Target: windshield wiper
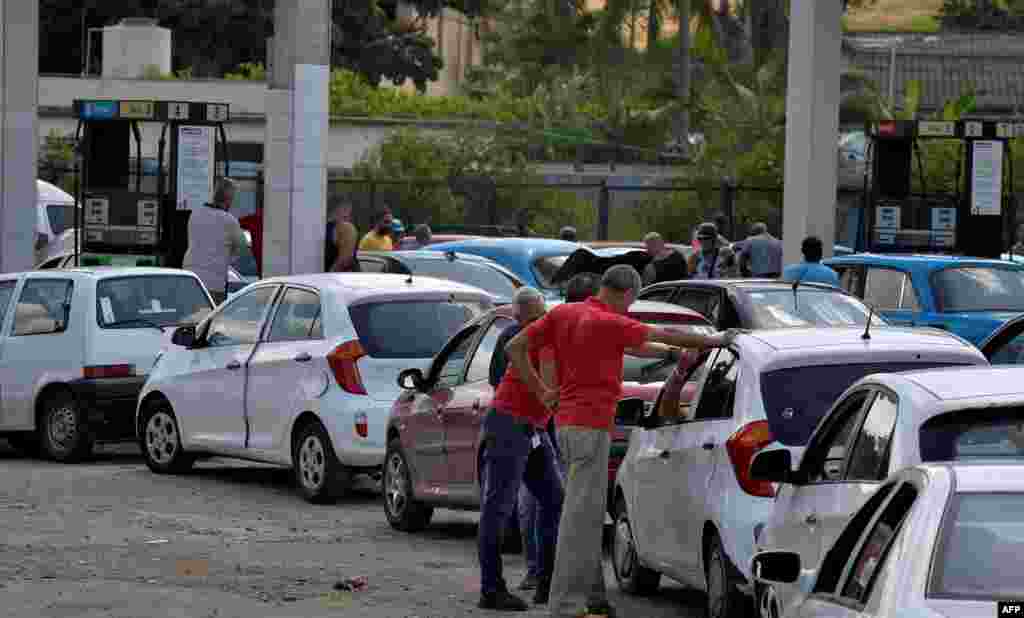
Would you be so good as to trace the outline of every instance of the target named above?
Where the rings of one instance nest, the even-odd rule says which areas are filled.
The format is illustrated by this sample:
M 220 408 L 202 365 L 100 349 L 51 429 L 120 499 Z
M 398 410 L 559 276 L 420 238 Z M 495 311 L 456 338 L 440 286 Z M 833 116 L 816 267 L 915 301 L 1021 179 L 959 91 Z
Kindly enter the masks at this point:
M 109 328 L 114 327 L 125 326 L 137 324 L 154 328 L 159 330 L 164 333 L 165 331 L 164 327 L 152 321 L 140 318 L 135 318 L 133 319 L 123 320 L 107 323 L 104 325 Z

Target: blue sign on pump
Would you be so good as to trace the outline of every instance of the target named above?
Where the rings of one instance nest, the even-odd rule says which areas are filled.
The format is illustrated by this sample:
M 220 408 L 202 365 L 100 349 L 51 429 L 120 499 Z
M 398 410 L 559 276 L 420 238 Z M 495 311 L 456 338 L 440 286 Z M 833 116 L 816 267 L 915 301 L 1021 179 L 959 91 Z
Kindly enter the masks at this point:
M 81 118 L 84 120 L 109 120 L 117 117 L 117 104 L 113 101 L 83 101 L 81 109 Z

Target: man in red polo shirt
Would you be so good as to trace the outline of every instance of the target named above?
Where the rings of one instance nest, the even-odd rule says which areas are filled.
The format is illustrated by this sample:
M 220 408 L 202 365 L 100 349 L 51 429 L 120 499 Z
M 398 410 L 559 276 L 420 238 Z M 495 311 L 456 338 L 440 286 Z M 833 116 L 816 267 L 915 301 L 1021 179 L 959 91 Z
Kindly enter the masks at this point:
M 641 276 L 630 265 L 617 265 L 605 272 L 598 295 L 583 302 L 560 305 L 514 337 L 506 347 L 510 362 L 540 401 L 558 401 L 556 421 L 559 450 L 567 469 L 567 475 L 551 590 L 550 615 L 554 618 L 578 617 L 580 611 L 579 602 L 586 601 L 588 614 L 612 614 L 612 608 L 608 605 L 601 561 L 602 524 L 606 510 L 608 457 L 616 404 L 621 392 L 623 357 L 627 350 L 641 349 L 653 343 L 679 347 L 703 349 L 728 346 L 736 335 L 733 331 L 709 337 L 644 324 L 625 316 L 641 285 Z M 554 392 L 544 383 L 530 362 L 531 351 L 552 347 L 559 378 L 558 392 Z
M 561 479 L 553 445 L 546 429 L 553 412 L 525 384 L 516 370 L 509 365 L 500 376 L 491 409 L 483 419 L 481 437 L 483 443 L 480 474 L 482 491 L 478 546 L 481 574 L 480 608 L 522 612 L 529 607 L 523 600 L 509 592 L 502 575 L 501 541 L 506 523 L 510 521 L 521 485 L 525 485 L 538 505 L 538 585 L 534 603 L 546 603 L 554 564 L 554 551 L 563 496 Z M 517 290 L 513 299 L 519 324 L 508 329 L 513 331 L 526 327 L 546 314 L 545 298 L 534 288 L 525 287 Z M 539 368 L 551 352 L 536 348 L 529 355 L 531 364 Z M 504 357 L 504 343 L 512 333 L 501 334 L 496 344 L 495 357 Z M 502 363 L 492 361 L 492 383 L 497 380 Z M 552 367 L 546 373 L 553 373 Z

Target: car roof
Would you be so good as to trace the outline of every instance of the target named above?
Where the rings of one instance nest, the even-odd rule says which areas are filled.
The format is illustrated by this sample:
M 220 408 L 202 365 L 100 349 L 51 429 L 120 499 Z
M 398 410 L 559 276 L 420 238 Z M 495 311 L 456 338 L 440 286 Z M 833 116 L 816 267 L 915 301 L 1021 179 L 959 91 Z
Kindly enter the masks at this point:
M 322 289 L 334 289 L 349 298 L 371 297 L 377 295 L 411 294 L 427 292 L 437 292 L 467 294 L 490 298 L 488 293 L 476 287 L 448 280 L 422 276 L 412 276 L 400 274 L 366 273 L 317 273 L 276 277 L 261 280 L 257 284 L 280 283 L 301 285 Z
M 128 276 L 179 275 L 195 276 L 191 271 L 180 269 L 139 266 L 94 266 L 92 267 L 81 267 L 62 269 L 54 269 L 27 271 L 33 276 L 51 277 L 57 274 L 71 274 L 90 278 L 101 279 Z
M 1006 461 L 967 461 L 961 460 L 950 462 L 919 464 L 915 467 L 929 476 L 936 476 L 950 474 L 954 475 L 956 493 L 981 493 L 1000 492 L 1017 493 L 1024 492 L 1024 474 L 1020 474 L 1022 467 L 1020 460 L 1011 459 Z
M 457 251 L 461 248 L 487 248 L 499 253 L 528 253 L 541 256 L 548 255 L 567 255 L 582 247 L 582 244 L 555 239 L 510 237 L 484 237 L 427 245 L 432 250 L 453 250 Z
M 448 260 L 447 254 L 454 254 L 456 259 L 481 263 L 496 263 L 485 257 L 467 253 L 457 252 L 445 252 L 421 249 L 416 250 L 372 251 L 359 251 L 358 255 L 374 256 L 379 257 L 389 257 L 398 260 L 430 260 L 435 261 Z
M 688 279 L 675 282 L 669 282 L 654 284 L 650 288 L 661 287 L 672 287 L 678 284 L 684 284 L 688 286 L 719 289 L 726 288 L 738 291 L 751 292 L 778 289 L 785 289 L 792 290 L 792 283 L 776 279 Z M 832 291 L 844 291 L 839 288 L 827 284 L 812 282 L 803 282 L 799 284 L 799 289 L 816 289 Z
M 929 329 L 877 326 L 870 329 L 870 340 L 863 339 L 864 327 L 795 328 L 755 330 L 746 335 L 774 351 L 803 350 L 820 350 L 824 348 L 843 346 L 856 346 L 862 348 L 871 345 L 930 347 L 945 346 L 957 348 L 973 347 L 954 335 L 937 329 Z
M 888 254 L 858 253 L 831 258 L 825 261 L 836 265 L 853 264 L 860 264 L 901 267 L 908 269 L 936 270 L 954 266 L 997 266 L 1023 268 L 1011 262 L 1001 260 L 937 254 Z
M 980 366 L 978 367 L 957 367 L 912 371 L 881 377 L 882 382 L 896 383 L 905 381 L 925 390 L 938 400 L 962 402 L 966 400 L 1019 395 L 1024 404 L 1024 367 L 1004 366 Z

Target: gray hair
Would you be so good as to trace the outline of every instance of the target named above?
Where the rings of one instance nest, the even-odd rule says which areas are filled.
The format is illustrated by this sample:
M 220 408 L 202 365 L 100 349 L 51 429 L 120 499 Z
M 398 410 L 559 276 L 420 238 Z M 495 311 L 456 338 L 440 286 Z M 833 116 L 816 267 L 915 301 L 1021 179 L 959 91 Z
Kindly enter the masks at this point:
M 429 241 L 432 237 L 432 232 L 429 226 L 425 224 L 420 224 L 415 227 L 414 234 L 418 242 L 425 243 Z
M 610 289 L 619 292 L 638 292 L 642 284 L 642 280 L 640 275 L 634 267 L 626 264 L 621 264 L 610 267 L 604 274 L 601 280 L 601 287 Z
M 768 229 L 767 225 L 762 222 L 755 222 L 751 227 L 751 234 L 756 236 L 767 233 Z
M 229 192 L 234 193 L 236 190 L 236 186 L 235 182 L 228 178 L 222 178 L 217 182 L 212 199 L 213 204 L 217 205 L 221 205 L 225 204 Z
M 651 241 L 662 241 L 663 239 L 662 235 L 657 232 L 652 231 L 646 234 L 643 239 L 644 243 Z
M 512 303 L 518 307 L 525 307 L 537 302 L 544 303 L 545 301 L 544 297 L 536 288 L 525 286 L 517 289 L 513 296 Z

